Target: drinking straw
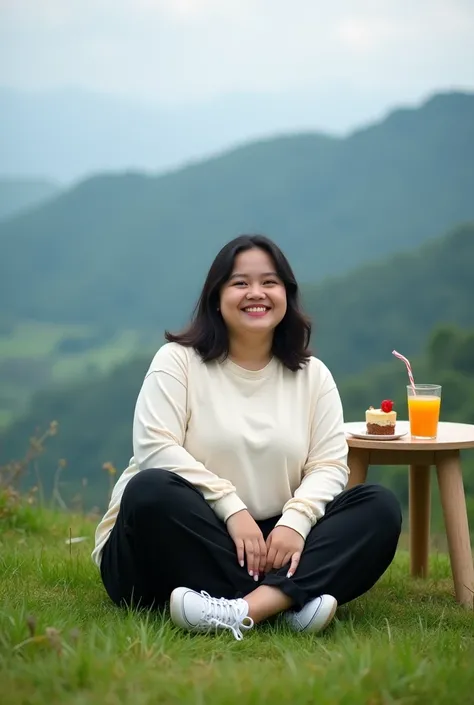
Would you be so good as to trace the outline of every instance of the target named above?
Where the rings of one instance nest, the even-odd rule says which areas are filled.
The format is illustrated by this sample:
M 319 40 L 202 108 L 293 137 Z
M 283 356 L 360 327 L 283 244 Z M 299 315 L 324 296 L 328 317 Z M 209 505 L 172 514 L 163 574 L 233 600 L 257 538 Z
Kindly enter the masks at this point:
M 409 361 L 406 357 L 402 355 L 395 350 L 393 350 L 392 353 L 394 356 L 398 358 L 404 362 L 406 366 L 411 387 L 412 387 L 413 392 L 414 396 L 416 393 L 415 388 L 415 384 L 413 375 L 410 362 Z

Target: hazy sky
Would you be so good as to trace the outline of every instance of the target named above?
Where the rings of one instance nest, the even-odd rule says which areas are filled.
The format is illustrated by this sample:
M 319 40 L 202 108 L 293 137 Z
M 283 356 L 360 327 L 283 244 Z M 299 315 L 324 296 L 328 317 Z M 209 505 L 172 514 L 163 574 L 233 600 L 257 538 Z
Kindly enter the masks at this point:
M 416 98 L 443 87 L 474 88 L 474 0 L 237 0 L 0 0 L 0 86 L 33 89 L 74 86 L 166 103 L 185 102 L 233 92 L 282 92 L 339 89 L 393 95 L 393 99 Z

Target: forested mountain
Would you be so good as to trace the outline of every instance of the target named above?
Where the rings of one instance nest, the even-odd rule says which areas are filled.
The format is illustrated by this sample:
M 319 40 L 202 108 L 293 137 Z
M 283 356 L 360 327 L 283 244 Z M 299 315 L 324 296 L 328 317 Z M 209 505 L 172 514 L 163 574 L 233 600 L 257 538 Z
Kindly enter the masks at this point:
M 140 174 L 102 175 L 83 182 L 46 205 L 0 224 L 0 299 L 10 301 L 11 315 L 21 319 L 117 326 L 177 326 L 188 316 L 204 274 L 218 248 L 239 232 L 262 231 L 275 239 L 285 249 L 301 281 L 315 282 L 341 274 L 358 265 L 415 246 L 465 220 L 474 219 L 474 95 L 456 93 L 437 96 L 418 109 L 394 111 L 386 120 L 341 139 L 308 134 L 257 142 L 158 178 Z M 352 293 L 342 290 L 339 295 L 348 299 Z M 373 315 L 365 309 L 360 315 Z
M 305 303 L 314 323 L 314 349 L 339 375 L 361 371 L 375 363 L 385 361 L 393 348 L 399 349 L 407 355 L 418 353 L 425 343 L 430 330 L 437 324 L 453 323 L 468 327 L 474 325 L 474 222 L 457 228 L 445 236 L 431 241 L 414 251 L 398 254 L 379 262 L 356 269 L 352 272 L 317 286 L 308 286 L 303 289 Z

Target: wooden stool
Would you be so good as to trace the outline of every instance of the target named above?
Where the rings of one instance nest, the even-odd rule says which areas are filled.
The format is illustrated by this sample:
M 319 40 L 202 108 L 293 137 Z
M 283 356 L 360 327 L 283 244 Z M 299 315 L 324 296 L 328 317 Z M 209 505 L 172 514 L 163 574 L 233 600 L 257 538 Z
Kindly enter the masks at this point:
M 474 448 L 474 425 L 456 423 L 440 422 L 437 439 L 428 441 L 412 439 L 409 433 L 398 440 L 382 440 L 376 436 L 367 440 L 353 437 L 348 433 L 364 431 L 365 425 L 359 422 L 345 424 L 346 436 L 349 447 L 348 464 L 351 471 L 348 487 L 366 482 L 369 465 L 410 465 L 409 491 L 410 566 L 412 576 L 424 577 L 428 575 L 430 524 L 430 466 L 436 467 L 447 538 L 456 598 L 464 607 L 474 609 L 474 570 L 460 458 L 460 449 Z M 398 421 L 397 432 L 409 430 L 408 422 Z

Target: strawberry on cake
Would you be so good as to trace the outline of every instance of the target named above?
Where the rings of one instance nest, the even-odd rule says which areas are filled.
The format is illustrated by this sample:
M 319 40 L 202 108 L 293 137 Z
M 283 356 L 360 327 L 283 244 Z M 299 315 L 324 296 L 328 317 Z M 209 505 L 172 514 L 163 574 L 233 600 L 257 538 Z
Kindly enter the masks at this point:
M 393 401 L 389 400 L 384 400 L 379 408 L 370 407 L 366 412 L 366 419 L 367 433 L 374 435 L 391 435 L 395 434 L 395 430 L 397 414 L 393 409 Z

